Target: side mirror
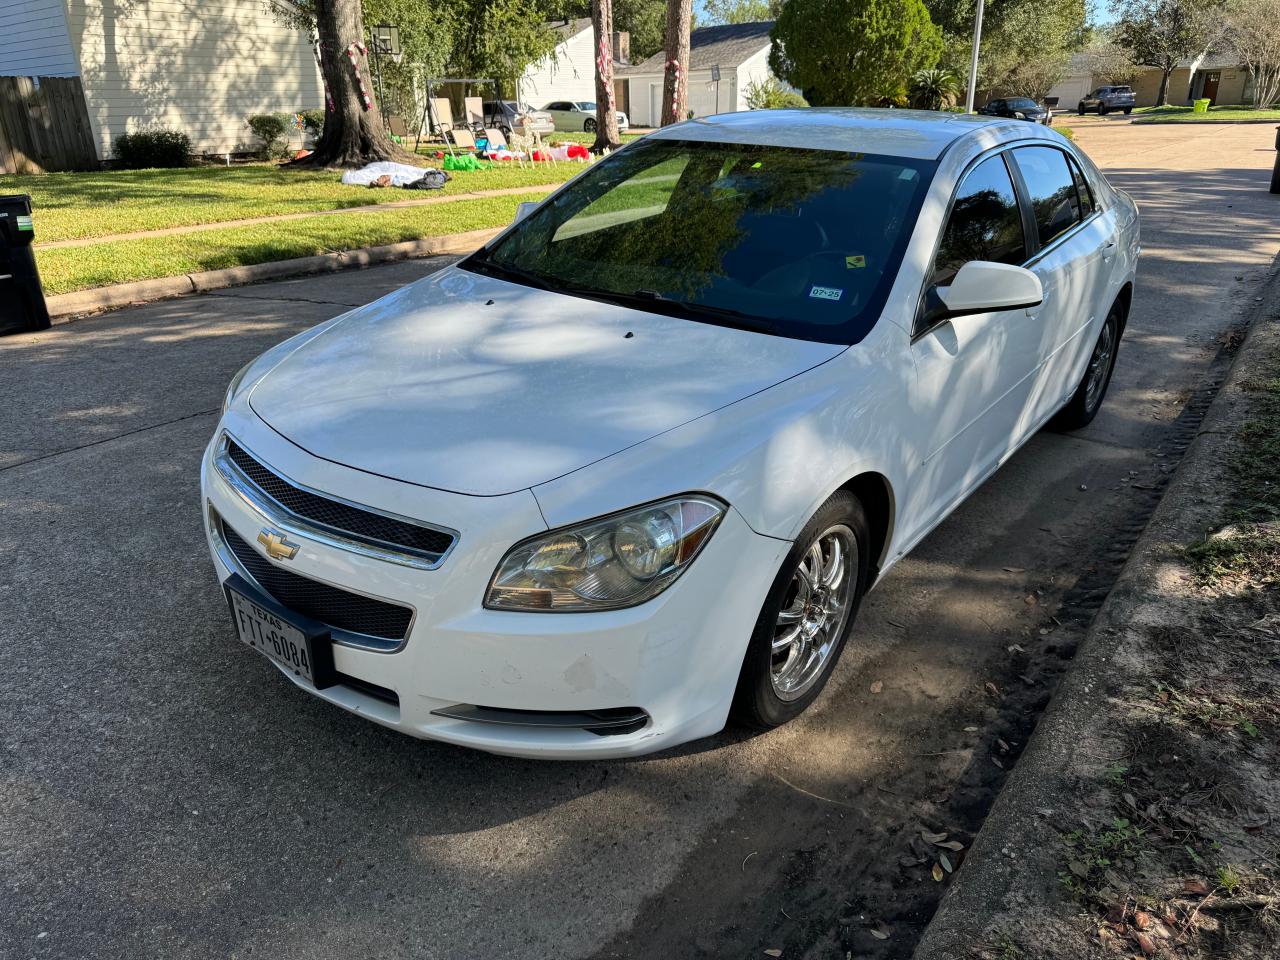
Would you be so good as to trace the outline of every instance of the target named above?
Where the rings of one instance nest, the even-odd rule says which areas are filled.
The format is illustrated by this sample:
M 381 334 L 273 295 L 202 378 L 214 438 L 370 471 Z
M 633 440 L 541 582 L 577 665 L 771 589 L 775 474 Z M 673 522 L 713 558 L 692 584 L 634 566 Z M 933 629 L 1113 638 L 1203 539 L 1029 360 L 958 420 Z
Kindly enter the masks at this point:
M 540 204 L 535 201 L 526 201 L 518 203 L 513 223 L 519 223 L 535 210 Z
M 962 266 L 948 286 L 932 287 L 928 293 L 926 306 L 927 318 L 931 324 L 951 317 L 1031 307 L 1043 302 L 1043 289 L 1039 276 L 1021 267 L 986 261 L 969 261 Z

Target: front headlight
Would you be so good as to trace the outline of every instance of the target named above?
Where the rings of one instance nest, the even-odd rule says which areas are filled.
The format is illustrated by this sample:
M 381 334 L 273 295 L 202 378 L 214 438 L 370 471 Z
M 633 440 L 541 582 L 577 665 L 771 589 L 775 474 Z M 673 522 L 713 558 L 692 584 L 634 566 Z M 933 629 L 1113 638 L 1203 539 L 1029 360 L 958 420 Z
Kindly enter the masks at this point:
M 725 513 L 726 506 L 708 495 L 690 494 L 635 508 L 607 517 L 539 535 L 515 546 L 499 564 L 486 593 L 484 604 L 489 609 L 548 612 L 605 610 L 638 605 L 661 593 L 681 575 L 707 542 Z
M 251 361 L 240 368 L 231 380 L 225 393 L 222 408 L 222 414 L 225 415 L 239 388 L 247 372 L 254 361 Z

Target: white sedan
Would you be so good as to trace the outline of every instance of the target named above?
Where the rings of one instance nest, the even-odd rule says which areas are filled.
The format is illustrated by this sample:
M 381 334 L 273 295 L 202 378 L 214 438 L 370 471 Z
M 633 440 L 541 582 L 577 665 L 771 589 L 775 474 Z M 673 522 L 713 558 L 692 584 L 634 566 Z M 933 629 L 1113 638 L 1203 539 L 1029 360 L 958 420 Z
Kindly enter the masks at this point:
M 764 729 L 794 718 L 817 698 L 851 636 L 862 596 L 1041 427 L 1084 428 L 1103 402 L 1132 300 L 1140 240 L 1136 206 L 1051 128 L 1015 121 L 907 111 L 805 110 L 735 113 L 667 127 L 593 165 L 468 259 L 279 344 L 236 374 L 202 467 L 206 535 L 241 640 L 272 660 L 294 683 L 328 701 L 402 732 L 506 754 L 567 758 L 642 754 L 715 733 L 731 718 Z
M 546 104 L 542 112 L 550 115 L 555 125 L 555 129 L 561 131 L 576 131 L 595 132 L 597 124 L 597 103 L 592 101 L 556 101 Z M 626 132 L 629 127 L 629 121 L 625 112 L 616 110 L 619 132 Z

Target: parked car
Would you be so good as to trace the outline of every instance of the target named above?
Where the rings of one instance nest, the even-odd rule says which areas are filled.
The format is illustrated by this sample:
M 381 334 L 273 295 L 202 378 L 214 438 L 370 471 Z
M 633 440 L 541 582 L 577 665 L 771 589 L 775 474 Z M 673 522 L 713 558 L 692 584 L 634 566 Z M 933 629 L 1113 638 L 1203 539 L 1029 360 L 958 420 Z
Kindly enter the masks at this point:
M 1051 113 L 1049 109 L 1028 98 L 1005 98 L 990 101 L 976 112 L 982 115 L 997 117 L 1002 117 L 1047 124 L 1051 124 Z
M 1042 426 L 1077 430 L 1094 419 L 1106 393 L 1133 295 L 1140 231 L 1136 205 L 1065 139 L 1038 124 L 901 110 L 808 110 L 734 113 L 667 127 L 588 168 L 467 259 L 278 344 L 235 374 L 202 466 L 203 524 L 239 637 L 311 694 L 407 734 L 518 756 L 603 757 L 642 754 L 715 733 L 732 717 L 763 729 L 794 718 L 817 698 L 851 636 L 862 596 Z
M 555 101 L 546 105 L 543 110 L 552 117 L 556 129 L 562 131 L 578 131 L 595 132 L 597 123 L 596 119 L 597 105 L 594 101 Z M 620 132 L 625 132 L 629 126 L 629 121 L 625 112 L 616 111 Z
M 1095 110 L 1101 117 L 1112 111 L 1122 111 L 1126 115 L 1130 115 L 1136 103 L 1135 95 L 1131 87 L 1126 85 L 1112 85 L 1100 87 L 1081 99 L 1077 106 L 1078 115 L 1083 115 L 1088 111 Z
M 506 137 L 512 136 L 513 132 L 519 133 L 522 123 L 531 131 L 544 136 L 553 132 L 556 128 L 551 116 L 543 111 L 532 110 L 528 105 L 509 100 L 484 102 L 483 106 L 485 126 L 498 128 Z

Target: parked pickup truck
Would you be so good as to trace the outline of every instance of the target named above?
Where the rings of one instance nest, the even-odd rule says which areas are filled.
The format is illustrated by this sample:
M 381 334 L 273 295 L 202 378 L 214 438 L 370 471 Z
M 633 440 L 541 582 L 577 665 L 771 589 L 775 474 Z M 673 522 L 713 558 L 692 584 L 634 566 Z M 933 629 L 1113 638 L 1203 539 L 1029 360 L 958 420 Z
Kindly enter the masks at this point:
M 1136 103 L 1134 92 L 1130 86 L 1114 85 L 1116 86 L 1101 86 L 1080 100 L 1077 109 L 1079 115 L 1083 115 L 1088 111 L 1096 110 L 1100 117 L 1112 111 L 1122 110 L 1125 115 L 1130 115 Z

